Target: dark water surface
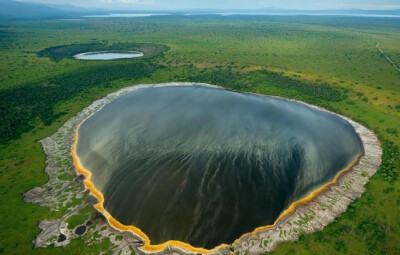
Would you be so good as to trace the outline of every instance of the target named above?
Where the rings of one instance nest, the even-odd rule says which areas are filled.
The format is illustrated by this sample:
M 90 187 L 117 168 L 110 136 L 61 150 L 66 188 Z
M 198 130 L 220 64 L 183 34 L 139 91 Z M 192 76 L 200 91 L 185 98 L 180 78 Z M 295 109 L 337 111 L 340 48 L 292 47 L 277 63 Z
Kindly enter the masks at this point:
M 350 124 L 336 116 L 316 110 L 302 104 L 275 98 L 231 92 L 226 90 L 200 86 L 147 88 L 119 97 L 84 122 L 80 128 L 77 152 L 84 167 L 92 171 L 92 182 L 105 196 L 105 208 L 121 223 L 138 227 L 147 234 L 154 245 L 170 240 L 180 240 L 196 246 L 211 248 L 222 243 L 230 243 L 243 234 L 257 227 L 272 224 L 282 211 L 292 203 L 333 178 L 341 170 L 350 164 L 363 150 L 361 141 Z

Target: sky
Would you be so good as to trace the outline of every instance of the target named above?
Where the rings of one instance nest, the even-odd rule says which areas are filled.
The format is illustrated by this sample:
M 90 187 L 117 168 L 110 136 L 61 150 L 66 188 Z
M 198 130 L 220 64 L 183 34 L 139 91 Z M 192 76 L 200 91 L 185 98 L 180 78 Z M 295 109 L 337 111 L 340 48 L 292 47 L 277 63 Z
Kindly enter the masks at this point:
M 196 9 L 244 10 L 263 9 L 263 10 L 272 8 L 281 9 L 306 10 L 319 10 L 342 9 L 352 9 L 381 10 L 400 9 L 400 0 L 18 0 L 25 2 L 35 2 L 51 4 L 71 4 L 77 6 L 118 10 L 173 10 Z

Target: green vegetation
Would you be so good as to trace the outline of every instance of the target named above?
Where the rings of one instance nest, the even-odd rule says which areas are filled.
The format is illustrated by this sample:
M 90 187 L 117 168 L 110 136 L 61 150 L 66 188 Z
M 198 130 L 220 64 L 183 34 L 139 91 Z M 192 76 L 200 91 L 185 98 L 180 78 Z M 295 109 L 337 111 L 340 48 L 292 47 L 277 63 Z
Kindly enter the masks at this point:
M 203 69 L 197 75 L 188 77 L 188 80 L 194 82 L 202 82 L 214 84 L 218 84 L 227 88 L 238 91 L 252 91 L 255 84 L 259 86 L 267 85 L 276 87 L 278 89 L 293 90 L 300 94 L 302 94 L 315 102 L 332 101 L 339 101 L 345 98 L 346 89 L 341 90 L 330 86 L 327 84 L 321 84 L 317 85 L 298 80 L 265 70 L 258 71 L 254 71 L 244 74 L 238 72 L 234 72 L 228 69 L 218 68 L 220 69 Z M 197 70 L 194 68 L 188 72 L 193 75 Z
M 87 217 L 89 216 L 85 215 L 77 214 L 79 215 L 74 215 L 68 218 L 66 222 L 68 223 L 68 227 L 69 229 L 73 229 L 79 225 L 84 224 L 87 219 Z
M 59 179 L 63 181 L 72 181 L 75 177 L 75 176 L 68 173 L 64 173 L 60 175 L 59 174 L 58 179 Z
M 0 143 L 16 137 L 32 128 L 29 122 L 38 117 L 44 125 L 48 125 L 65 112 L 54 113 L 54 108 L 57 103 L 70 99 L 83 91 L 89 87 L 94 86 L 98 87 L 103 86 L 107 87 L 111 81 L 124 78 L 136 78 L 148 76 L 160 66 L 144 62 L 142 63 L 132 63 L 111 65 L 107 64 L 95 68 L 93 67 L 84 68 L 71 74 L 64 74 L 38 83 L 24 85 L 13 88 L 0 91 L 0 107 L 1 111 L 0 120 Z
M 89 217 L 93 217 L 94 213 L 94 209 L 89 205 L 86 206 L 78 211 L 78 214 L 73 215 L 69 217 L 66 221 L 68 223 L 68 227 L 69 229 L 73 229 L 78 226 L 85 223 L 86 221 Z
M 161 17 L 150 18 L 73 21 L 49 21 L 1 22 L 0 30 L 0 165 L 0 254 L 97 254 L 108 249 L 111 243 L 106 239 L 103 244 L 90 247 L 83 243 L 83 237 L 74 240 L 65 248 L 50 248 L 33 249 L 32 241 L 40 230 L 37 226 L 40 220 L 60 218 L 64 212 L 54 212 L 34 204 L 23 203 L 21 194 L 48 181 L 44 171 L 45 157 L 38 140 L 53 134 L 62 124 L 93 101 L 121 88 L 132 84 L 180 81 L 210 82 L 234 90 L 281 96 L 316 104 L 350 117 L 378 133 L 384 151 L 382 167 L 366 187 L 366 193 L 354 202 L 346 212 L 321 232 L 302 236 L 296 243 L 281 243 L 273 254 L 400 254 L 400 185 L 399 180 L 400 158 L 399 146 L 400 108 L 400 75 L 375 48 L 376 40 L 381 42 L 380 48 L 399 65 L 400 39 L 400 21 L 396 19 L 338 17 L 257 17 L 177 16 Z M 70 58 L 74 53 L 90 47 L 118 47 L 113 45 L 136 45 L 140 43 L 159 44 L 165 45 L 157 56 L 145 59 L 105 61 L 80 61 Z M 80 212 L 70 225 L 80 224 L 89 217 L 89 212 Z M 73 200 L 69 206 L 79 204 L 82 200 Z M 264 247 L 270 241 L 264 239 Z M 306 221 L 311 214 L 304 217 Z

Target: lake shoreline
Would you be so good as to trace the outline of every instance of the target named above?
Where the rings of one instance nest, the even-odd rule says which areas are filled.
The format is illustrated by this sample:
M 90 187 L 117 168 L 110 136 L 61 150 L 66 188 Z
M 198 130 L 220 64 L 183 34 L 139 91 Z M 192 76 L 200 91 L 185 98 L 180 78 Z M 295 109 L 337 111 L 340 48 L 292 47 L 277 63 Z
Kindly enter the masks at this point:
M 285 100 L 298 102 L 318 110 L 338 116 L 351 124 L 359 135 L 364 145 L 364 153 L 349 166 L 338 173 L 333 181 L 326 184 L 306 197 L 294 203 L 285 210 L 273 225 L 261 227 L 250 233 L 245 234 L 234 242 L 231 246 L 227 245 L 221 245 L 211 250 L 193 247 L 188 244 L 177 241 L 172 241 L 159 245 L 151 245 L 147 236 L 138 229 L 132 226 L 124 226 L 117 221 L 103 208 L 102 203 L 104 199 L 102 195 L 90 181 L 91 173 L 81 167 L 79 160 L 76 155 L 75 148 L 77 141 L 79 127 L 86 119 L 116 98 L 129 92 L 149 87 L 186 86 L 199 85 L 216 88 L 225 88 L 213 85 L 198 83 L 166 83 L 162 84 L 144 84 L 127 87 L 110 94 L 103 98 L 95 101 L 89 106 L 83 109 L 78 115 L 67 122 L 64 126 L 68 126 L 70 133 L 72 128 L 71 146 L 70 146 L 74 164 L 78 173 L 86 175 L 85 185 L 98 200 L 94 207 L 103 214 L 109 224 L 117 230 L 132 232 L 143 241 L 143 245 L 138 245 L 141 251 L 148 252 L 161 252 L 172 247 L 179 250 L 200 253 L 217 253 L 222 254 L 229 253 L 230 249 L 243 253 L 247 251 L 251 253 L 259 253 L 273 250 L 279 242 L 297 240 L 301 232 L 309 233 L 321 230 L 338 216 L 345 211 L 350 203 L 364 192 L 364 186 L 372 175 L 376 172 L 380 164 L 380 159 L 382 152 L 377 138 L 374 133 L 348 118 L 324 109 L 300 101 L 253 93 L 249 94 L 279 98 Z M 343 184 L 347 188 L 342 194 L 343 199 L 337 199 L 333 207 L 328 197 L 335 197 L 342 189 Z M 296 224 L 290 222 L 305 221 L 304 217 L 309 219 L 299 227 L 295 227 Z M 331 204 L 331 208 L 324 207 L 319 204 Z

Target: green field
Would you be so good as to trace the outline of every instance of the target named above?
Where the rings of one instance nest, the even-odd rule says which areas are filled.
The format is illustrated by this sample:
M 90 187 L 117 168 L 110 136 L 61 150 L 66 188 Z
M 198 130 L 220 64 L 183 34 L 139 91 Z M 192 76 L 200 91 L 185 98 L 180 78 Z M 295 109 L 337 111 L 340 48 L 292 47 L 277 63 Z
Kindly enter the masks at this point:
M 75 240 L 65 248 L 47 248 L 33 249 L 32 241 L 39 232 L 38 224 L 40 220 L 61 217 L 63 212 L 53 212 L 36 204 L 27 204 L 22 201 L 22 193 L 47 181 L 44 166 L 45 156 L 38 141 L 52 134 L 66 121 L 93 101 L 121 88 L 132 84 L 180 81 L 207 82 L 238 91 L 246 91 L 298 99 L 324 107 L 350 117 L 378 133 L 384 153 L 382 166 L 367 186 L 367 192 L 350 206 L 347 212 L 321 232 L 301 237 L 297 242 L 279 244 L 274 254 L 400 254 L 400 151 L 400 74 L 381 54 L 375 47 L 377 40 L 381 43 L 380 48 L 400 67 L 400 20 L 387 18 L 279 16 L 237 16 L 225 17 L 200 15 L 202 16 L 168 16 L 128 19 L 95 19 L 91 20 L 0 22 L 0 245 L 0 254 L 96 254 L 109 248 L 107 241 L 95 246 L 84 245 L 85 236 Z M 149 58 L 111 61 L 81 61 L 72 59 L 71 54 L 85 46 L 64 46 L 94 44 L 100 48 L 123 44 L 138 45 L 142 43 L 159 45 L 160 50 Z M 48 48 L 60 46 L 56 53 Z

